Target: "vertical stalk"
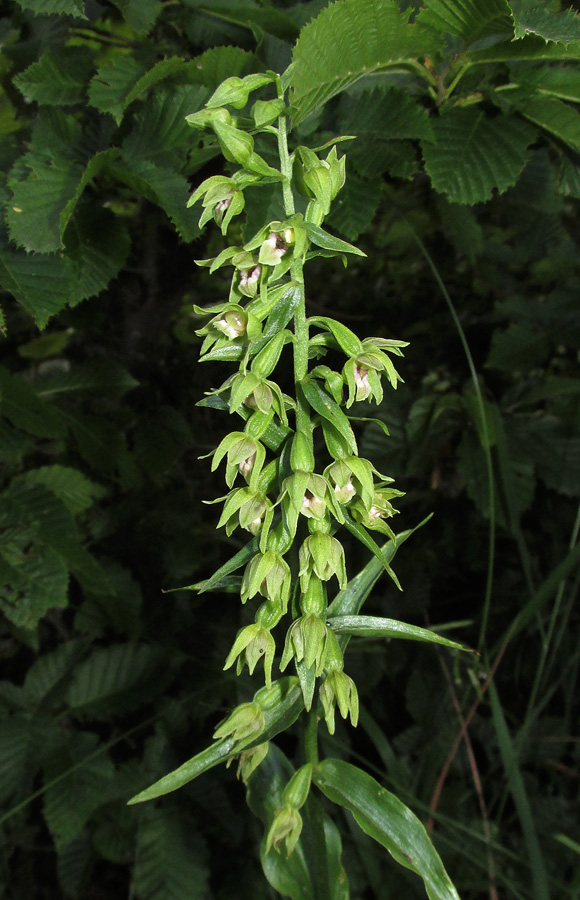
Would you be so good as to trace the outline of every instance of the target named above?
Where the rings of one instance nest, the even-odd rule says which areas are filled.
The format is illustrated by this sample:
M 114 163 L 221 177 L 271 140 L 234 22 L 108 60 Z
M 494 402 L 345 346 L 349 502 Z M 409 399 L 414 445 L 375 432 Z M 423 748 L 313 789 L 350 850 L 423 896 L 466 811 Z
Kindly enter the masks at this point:
M 294 335 L 293 350 L 296 403 L 296 432 L 302 432 L 311 440 L 311 430 L 309 409 L 301 393 L 300 386 L 308 374 L 309 327 L 306 315 L 303 264 L 302 259 L 295 259 L 290 271 L 293 282 L 299 286 L 300 298 L 294 317 Z M 307 802 L 308 816 L 312 838 L 312 845 L 307 849 L 314 892 L 317 900 L 330 900 L 330 893 L 323 812 L 319 799 L 311 794 Z M 285 213 L 288 218 L 296 213 L 292 188 L 292 164 L 288 149 L 286 116 L 279 116 L 277 130 L 280 168 L 283 178 L 282 185 Z M 316 766 L 319 760 L 318 753 L 318 718 L 316 704 L 308 713 L 303 735 L 305 760 Z M 284 99 L 284 92 L 278 77 L 277 90 L 279 99 Z

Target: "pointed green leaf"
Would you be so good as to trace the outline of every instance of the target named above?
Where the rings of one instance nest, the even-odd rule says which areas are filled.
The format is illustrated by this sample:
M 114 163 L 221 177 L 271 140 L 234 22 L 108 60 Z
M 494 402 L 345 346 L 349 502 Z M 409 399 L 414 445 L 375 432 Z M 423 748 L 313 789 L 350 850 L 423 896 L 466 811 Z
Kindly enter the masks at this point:
M 148 32 L 154 24 L 161 10 L 161 4 L 160 0 L 113 0 L 114 4 L 122 13 L 127 23 L 138 32 Z
M 509 94 L 509 102 L 526 118 L 563 142 L 577 152 L 580 152 L 580 113 L 565 102 L 554 97 L 530 97 L 525 94 L 514 93 Z
M 85 102 L 86 84 L 93 66 L 92 55 L 86 47 L 61 47 L 57 55 L 49 50 L 44 52 L 38 61 L 33 63 L 14 78 L 13 83 L 28 101 L 33 101 L 42 105 L 67 106 Z
M 190 191 L 188 182 L 184 175 L 169 168 L 158 166 L 148 160 L 132 158 L 125 158 L 125 163 L 115 164 L 110 167 L 110 172 L 121 181 L 161 207 L 171 220 L 181 237 L 188 242 L 199 236 L 198 217 L 192 208 L 186 208 Z
M 329 421 L 344 439 L 353 455 L 357 455 L 357 446 L 355 437 L 347 417 L 338 405 L 320 384 L 317 380 L 303 380 L 300 386 L 306 400 L 313 410 L 325 419 Z
M 237 742 L 230 737 L 226 737 L 219 740 L 174 771 L 165 776 L 157 782 L 131 799 L 128 804 L 144 802 L 174 791 L 191 781 L 203 772 L 226 760 L 239 754 L 240 750 Z M 278 733 L 287 729 L 297 719 L 304 707 L 301 690 L 296 678 L 280 679 L 286 686 L 282 701 L 272 709 L 265 709 L 264 714 L 265 728 L 251 743 L 243 745 L 245 750 L 271 739 Z
M 381 549 L 374 539 L 362 525 L 354 521 L 346 511 L 345 514 L 345 527 L 365 546 L 366 546 L 381 563 L 399 590 L 403 590 L 396 575 L 390 566 Z
M 376 780 L 357 767 L 338 759 L 325 759 L 314 770 L 313 781 L 328 798 L 351 812 L 362 830 L 387 849 L 396 861 L 422 877 L 429 900 L 459 900 L 459 897 L 425 828 L 416 815 L 394 795 L 381 786 Z
M 435 643 L 455 649 L 462 650 L 469 649 L 460 644 L 442 637 L 434 631 L 387 618 L 368 616 L 355 616 L 330 617 L 326 623 L 337 633 L 345 633 L 353 636 L 398 638 Z
M 416 67 L 418 59 L 432 54 L 432 47 L 436 42 L 431 31 L 420 26 L 409 24 L 410 8 L 402 14 L 396 0 L 344 0 L 344 2 L 330 4 L 312 21 L 303 27 L 293 53 L 293 66 L 290 76 L 295 121 L 301 121 L 318 107 L 362 77 L 383 72 L 393 68 Z
M 107 720 L 112 716 L 123 714 L 137 708 L 150 701 L 155 692 L 162 688 L 162 670 L 167 667 L 167 660 L 158 647 L 133 643 L 113 644 L 106 647 L 95 649 L 91 655 L 76 667 L 67 692 L 68 712 L 72 717 L 99 720 Z
M 349 253 L 360 256 L 366 257 L 365 253 L 353 245 L 346 242 L 330 234 L 320 227 L 311 223 L 305 223 L 305 227 L 307 232 L 308 237 L 313 244 L 324 249 L 340 253 Z
M 537 35 L 547 43 L 548 41 L 566 44 L 576 41 L 580 41 L 580 18 L 572 8 L 557 13 L 546 9 L 546 4 L 538 1 L 532 2 L 528 0 L 509 0 L 513 13 L 515 39 L 520 39 L 529 34 Z
M 186 813 L 176 814 L 171 808 L 161 807 L 148 810 L 140 820 L 135 851 L 135 859 L 131 877 L 131 895 L 148 900 L 189 900 L 210 896 L 206 846 L 204 839 L 197 829 L 195 820 Z
M 514 117 L 503 115 L 489 119 L 483 112 L 473 109 L 453 109 L 433 122 L 435 142 L 422 144 L 425 167 L 435 190 L 446 194 L 451 202 L 471 205 L 489 200 L 494 190 L 503 192 L 515 184 L 529 157 L 528 147 L 535 140 L 537 133 L 534 128 Z
M 554 43 L 548 43 L 540 37 L 530 34 L 517 41 L 513 41 L 499 44 L 479 50 L 469 52 L 466 58 L 468 66 L 493 63 L 530 60 L 547 61 L 580 60 L 580 40 L 566 45 Z
M 421 10 L 417 20 L 422 24 L 427 25 L 445 34 L 451 34 L 460 38 L 468 45 L 485 38 L 496 36 L 500 39 L 511 40 L 513 33 L 513 26 L 510 7 L 507 0 L 430 0 L 426 8 Z
M 32 11 L 34 15 L 42 16 L 57 15 L 69 15 L 78 18 L 86 19 L 85 10 L 85 4 L 84 0 L 17 0 L 18 5 L 23 9 Z

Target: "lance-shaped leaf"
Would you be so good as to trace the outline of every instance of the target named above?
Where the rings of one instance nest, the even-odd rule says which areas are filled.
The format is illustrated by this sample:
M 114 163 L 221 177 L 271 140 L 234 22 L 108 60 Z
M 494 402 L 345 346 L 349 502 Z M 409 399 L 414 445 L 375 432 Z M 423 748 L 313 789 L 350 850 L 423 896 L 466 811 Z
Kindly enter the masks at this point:
M 324 249 L 338 253 L 349 253 L 360 256 L 366 257 L 366 254 L 353 245 L 338 238 L 322 229 L 321 227 L 311 223 L 304 223 L 308 237 L 313 244 Z
M 304 380 L 300 386 L 306 400 L 315 412 L 331 424 L 345 441 L 353 455 L 357 455 L 357 446 L 355 437 L 347 417 L 335 401 L 316 380 Z
M 423 825 L 412 811 L 368 774 L 353 765 L 337 759 L 325 759 L 314 769 L 313 781 L 327 797 L 352 813 L 358 825 L 369 835 L 389 851 L 395 860 L 421 877 L 430 900 L 460 900 L 458 895 Z
M 430 630 L 388 618 L 369 616 L 354 616 L 341 616 L 327 619 L 327 623 L 337 634 L 344 633 L 352 636 L 397 638 L 435 643 L 459 650 L 469 650 L 463 645 L 445 638 Z
M 399 580 L 386 559 L 381 549 L 368 532 L 362 525 L 354 521 L 345 509 L 344 511 L 346 528 L 365 546 L 369 549 L 378 560 L 382 562 L 384 568 L 398 588 L 402 590 Z
M 421 26 L 409 24 L 410 9 L 401 13 L 396 0 L 344 0 L 344 2 L 330 4 L 311 22 L 303 28 L 293 53 L 293 65 L 290 75 L 290 83 L 293 88 L 292 107 L 296 109 L 294 121 L 301 121 L 318 107 L 362 77 L 383 72 L 391 68 L 416 68 L 418 59 L 432 54 L 432 49 L 438 42 L 432 31 Z
M 219 763 L 235 756 L 240 752 L 239 742 L 228 736 L 218 741 L 131 799 L 130 804 L 138 803 L 153 799 L 176 790 Z M 289 728 L 296 720 L 303 709 L 302 693 L 295 677 L 282 678 L 277 683 L 281 688 L 281 700 L 272 708 L 263 710 L 264 728 L 250 743 L 244 745 L 243 749 L 246 750 L 270 740 L 277 734 Z
M 514 117 L 505 115 L 489 118 L 481 111 L 473 109 L 454 109 L 439 117 L 433 124 L 434 143 L 423 142 L 423 153 L 426 169 L 435 190 L 447 195 L 451 202 L 471 205 L 491 199 L 494 189 L 501 193 L 514 185 L 529 158 L 528 147 L 535 140 L 537 133 L 533 127 Z
M 355 333 L 346 326 L 332 318 L 316 316 L 309 319 L 310 323 L 321 327 L 330 332 L 346 355 L 351 356 L 355 356 L 362 352 L 362 343 Z

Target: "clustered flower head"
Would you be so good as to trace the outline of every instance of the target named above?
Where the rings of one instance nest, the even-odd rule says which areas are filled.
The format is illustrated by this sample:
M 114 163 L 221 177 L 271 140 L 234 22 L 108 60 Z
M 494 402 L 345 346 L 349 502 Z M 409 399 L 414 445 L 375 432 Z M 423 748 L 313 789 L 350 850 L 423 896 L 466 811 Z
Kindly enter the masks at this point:
M 395 389 L 400 378 L 390 357 L 401 356 L 405 342 L 377 336 L 361 340 L 344 324 L 322 315 L 306 319 L 302 269 L 310 256 L 361 253 L 322 229 L 322 223 L 345 180 L 345 161 L 334 144 L 325 154 L 301 146 L 276 170 L 257 152 L 254 135 L 275 133 L 286 111 L 282 99 L 257 101 L 246 118 L 250 93 L 277 80 L 274 74 L 227 79 L 208 101 L 205 109 L 187 118 L 194 127 L 214 132 L 232 172 L 210 178 L 193 192 L 189 205 L 201 204 L 200 227 L 213 219 L 219 225 L 228 245 L 213 258 L 198 262 L 212 273 L 225 266 L 232 270 L 229 293 L 220 304 L 195 312 L 210 315 L 208 323 L 197 332 L 202 339 L 202 359 L 232 363 L 236 368 L 203 402 L 234 414 L 237 426 L 223 438 L 212 455 L 212 472 L 225 463 L 226 494 L 218 524 L 230 537 L 238 527 L 248 533 L 248 545 L 235 556 L 227 575 L 243 566 L 240 590 L 242 603 L 250 605 L 255 620 L 239 630 L 224 666 L 253 673 L 262 661 L 267 694 L 241 705 L 216 729 L 216 738 L 230 738 L 241 744 L 260 742 L 268 703 L 276 703 L 277 682 L 271 677 L 281 646 L 280 671 L 295 663 L 307 710 L 313 702 L 314 680 L 318 679 L 320 704 L 330 733 L 335 730 L 335 710 L 356 725 L 359 716 L 356 685 L 344 671 L 341 647 L 327 620 L 328 594 L 347 587 L 347 566 L 340 529 L 346 526 L 368 546 L 373 546 L 372 531 L 397 539 L 388 522 L 397 511 L 391 503 L 402 494 L 360 454 L 349 410 L 356 403 L 382 400 L 384 378 Z M 299 810 L 310 788 L 311 771 L 303 767 L 289 784 L 267 834 L 267 850 L 285 845 L 288 855 L 295 848 L 303 825 Z M 249 239 L 232 220 L 245 212 L 248 191 L 279 183 L 286 210 L 280 219 L 266 221 Z M 307 201 L 305 212 L 296 212 L 288 191 L 290 170 L 294 187 Z M 249 747 L 242 777 L 247 777 L 264 755 Z M 293 395 L 284 393 L 277 377 L 279 371 L 294 373 Z M 337 370 L 320 362 L 329 351 L 343 355 Z M 324 462 L 317 461 L 318 447 L 325 446 Z M 277 631 L 285 622 L 285 639 L 281 644 Z

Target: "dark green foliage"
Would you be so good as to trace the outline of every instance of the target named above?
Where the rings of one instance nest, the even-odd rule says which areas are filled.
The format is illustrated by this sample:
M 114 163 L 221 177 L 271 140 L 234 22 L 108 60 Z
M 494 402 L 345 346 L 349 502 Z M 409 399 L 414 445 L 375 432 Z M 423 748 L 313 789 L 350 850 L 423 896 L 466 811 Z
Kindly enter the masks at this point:
M 346 426 L 333 407 L 316 410 L 407 492 L 395 530 L 402 532 L 434 513 L 396 555 L 402 594 L 388 577 L 377 582 L 382 563 L 352 538 L 352 560 L 371 567 L 339 599 L 332 616 L 358 616 L 348 597 L 367 595 L 368 615 L 429 627 L 482 653 L 451 656 L 434 645 L 341 633 L 361 695 L 360 726 L 353 732 L 340 722 L 323 749 L 341 771 L 350 756 L 427 822 L 432 806 L 434 841 L 463 900 L 490 896 L 543 900 L 578 896 L 578 505 L 580 501 L 579 271 L 578 260 L 580 30 L 578 14 L 565 3 L 524 0 L 340 0 L 160 4 L 154 0 L 20 0 L 0 7 L 1 304 L 7 321 L 0 370 L 0 596 L 2 679 L 0 683 L 0 897 L 175 899 L 307 895 L 311 863 L 300 849 L 293 875 L 263 840 L 282 786 L 303 760 L 292 738 L 282 739 L 249 782 L 248 803 L 265 827 L 250 817 L 232 771 L 217 767 L 158 804 L 126 807 L 127 800 L 205 748 L 219 719 L 254 693 L 253 682 L 221 673 L 232 629 L 251 620 L 229 594 L 249 550 L 215 532 L 214 508 L 200 505 L 218 492 L 203 456 L 220 440 L 230 423 L 198 402 L 217 379 L 214 361 L 197 367 L 199 318 L 191 309 L 221 301 L 220 287 L 191 261 L 221 252 L 220 237 L 199 237 L 199 209 L 185 206 L 192 186 L 222 170 L 215 141 L 184 123 L 226 77 L 287 67 L 294 108 L 291 141 L 317 147 L 337 133 L 357 137 L 338 146 L 347 155 L 347 185 L 332 206 L 328 226 L 368 255 L 343 266 L 322 259 L 307 290 L 311 316 L 335 316 L 353 330 L 409 340 L 402 385 L 374 413 L 390 432 L 362 420 Z M 336 900 L 352 896 L 424 898 L 421 880 L 393 863 L 351 820 L 323 812 Z M 452 299 L 478 374 L 486 426 L 454 322 L 417 238 L 429 253 Z M 273 190 L 248 192 L 246 232 L 279 215 Z M 466 742 L 451 750 L 474 705 Z M 240 565 L 209 577 L 238 550 Z M 284 435 L 272 428 L 263 442 L 277 448 Z M 307 388 L 314 409 L 319 401 L 316 379 Z M 289 310 L 280 307 L 272 320 L 272 334 Z M 203 582 L 208 593 L 176 590 Z

